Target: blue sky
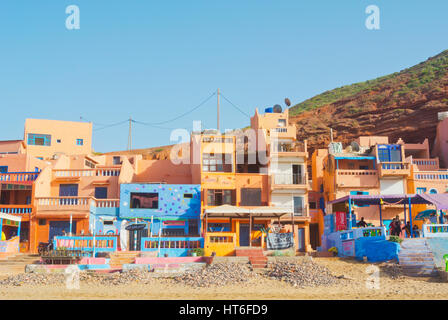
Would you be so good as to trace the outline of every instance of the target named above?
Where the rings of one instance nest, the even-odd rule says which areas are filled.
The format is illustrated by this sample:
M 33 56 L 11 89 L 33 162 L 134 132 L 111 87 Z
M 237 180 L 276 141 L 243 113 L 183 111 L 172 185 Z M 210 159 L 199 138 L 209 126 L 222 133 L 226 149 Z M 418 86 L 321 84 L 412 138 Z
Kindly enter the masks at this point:
M 0 111 L 1 139 L 22 139 L 25 117 L 78 121 L 82 117 L 94 123 L 94 129 L 131 118 L 142 122 L 153 123 L 171 119 L 199 104 L 219 87 L 224 95 L 246 113 L 252 115 L 256 106 L 260 109 L 282 102 L 286 96 L 295 104 L 329 89 L 395 72 L 416 64 L 448 48 L 446 37 L 448 30 L 448 0 L 421 1 L 389 0 L 314 0 L 231 0 L 221 1 L 199 0 L 136 0 L 132 1 L 78 0 L 1 0 L 0 6 Z M 126 149 L 128 129 L 126 123 L 94 132 L 94 149 L 101 152 Z M 134 124 L 133 147 L 138 148 L 170 144 L 170 130 Z M 216 99 L 213 98 L 197 110 L 178 120 L 162 125 L 166 128 L 192 128 L 192 120 L 202 120 L 207 127 L 216 127 Z M 222 99 L 221 108 L 221 128 L 247 127 L 249 119 Z M 381 9 L 381 30 L 370 31 L 365 27 L 366 7 L 373 4 Z M 67 30 L 65 7 L 75 4 L 80 8 L 80 30 Z

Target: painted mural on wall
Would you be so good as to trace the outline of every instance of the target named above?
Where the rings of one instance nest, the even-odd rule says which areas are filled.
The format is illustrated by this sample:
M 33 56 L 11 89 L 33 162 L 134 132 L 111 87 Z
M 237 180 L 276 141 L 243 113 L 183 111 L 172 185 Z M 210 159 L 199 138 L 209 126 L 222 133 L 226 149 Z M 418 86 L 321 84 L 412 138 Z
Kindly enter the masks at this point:
M 183 218 L 196 218 L 200 216 L 200 207 L 201 203 L 200 190 L 200 185 L 196 185 L 184 184 L 180 185 L 158 184 L 121 184 L 120 189 L 120 218 L 125 219 L 140 218 L 147 219 L 163 217 L 169 216 Z

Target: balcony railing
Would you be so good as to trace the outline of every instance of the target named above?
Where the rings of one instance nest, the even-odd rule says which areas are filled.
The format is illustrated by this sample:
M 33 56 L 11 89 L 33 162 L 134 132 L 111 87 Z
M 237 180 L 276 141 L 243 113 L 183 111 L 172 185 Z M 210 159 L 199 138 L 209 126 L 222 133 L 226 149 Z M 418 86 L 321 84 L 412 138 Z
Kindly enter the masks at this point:
M 39 172 L 11 172 L 7 173 L 1 173 L 0 176 L 0 182 L 9 183 L 31 184 L 36 180 L 39 174 Z
M 308 215 L 307 212 L 307 207 L 306 205 L 304 206 L 294 207 L 294 216 L 297 217 L 304 217 Z
M 16 215 L 21 215 L 30 214 L 32 211 L 32 206 L 30 205 L 6 205 L 0 204 L 0 212 L 3 213 L 11 214 Z
M 307 180 L 305 175 L 295 174 L 288 174 L 274 173 L 273 176 L 273 181 L 275 185 L 305 185 L 307 184 Z
M 382 169 L 387 170 L 409 170 L 409 163 L 399 162 L 383 162 L 380 164 Z
M 108 177 L 119 176 L 121 171 L 119 168 L 96 168 L 94 169 L 57 169 L 53 170 L 54 176 L 57 178 L 67 178 L 88 177 Z
M 275 146 L 272 148 L 274 149 L 273 152 L 276 153 L 285 153 L 302 152 L 306 152 L 306 148 L 304 143 L 300 143 L 296 142 L 294 143 L 288 144 L 290 143 L 279 143 Z
M 372 186 L 376 186 L 378 183 L 378 170 L 347 170 L 341 169 L 336 171 L 336 182 L 339 186 L 344 187 L 353 187 Z
M 444 180 L 448 180 L 448 171 L 431 171 L 433 172 L 415 173 L 414 174 L 414 179 L 417 180 L 438 180 L 442 181 Z
M 118 208 L 120 205 L 120 200 L 118 199 L 93 199 L 94 203 L 94 206 L 98 208 Z
M 438 170 L 439 168 L 439 159 L 437 158 L 433 158 L 435 159 L 412 159 L 412 164 L 416 165 L 419 170 L 425 171 L 434 170 Z
M 68 209 L 88 210 L 90 206 L 90 202 L 91 198 L 89 197 L 43 197 L 41 198 L 36 198 L 37 204 L 38 209 L 45 210 L 45 209 L 49 210 Z

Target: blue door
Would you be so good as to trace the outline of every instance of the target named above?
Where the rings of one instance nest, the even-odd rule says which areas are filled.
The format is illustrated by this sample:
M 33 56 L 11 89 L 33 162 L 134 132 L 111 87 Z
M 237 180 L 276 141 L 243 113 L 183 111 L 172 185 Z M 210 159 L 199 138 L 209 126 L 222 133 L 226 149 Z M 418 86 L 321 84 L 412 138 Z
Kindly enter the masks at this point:
M 239 231 L 239 246 L 241 247 L 245 246 L 249 246 L 249 224 L 240 224 Z
M 305 251 L 305 230 L 302 228 L 298 228 L 298 251 L 303 252 Z
M 64 231 L 68 234 L 70 231 L 70 222 L 68 221 L 50 221 L 49 224 L 49 241 L 53 240 L 54 236 L 62 236 Z M 72 221 L 72 233 L 76 235 L 76 221 Z

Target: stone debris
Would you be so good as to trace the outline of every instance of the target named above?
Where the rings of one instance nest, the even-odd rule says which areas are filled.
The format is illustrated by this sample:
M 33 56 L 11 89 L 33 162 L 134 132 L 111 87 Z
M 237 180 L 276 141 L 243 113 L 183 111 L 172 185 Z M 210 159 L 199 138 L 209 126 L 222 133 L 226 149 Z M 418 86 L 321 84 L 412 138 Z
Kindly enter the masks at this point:
M 403 270 L 402 269 L 400 265 L 396 263 L 389 263 L 387 262 L 379 264 L 380 276 L 385 275 L 389 278 L 395 280 L 404 278 Z
M 177 283 L 181 283 L 189 286 L 196 287 L 224 286 L 230 284 L 239 284 L 244 283 L 257 276 L 257 274 L 251 271 L 247 265 L 236 263 L 216 263 L 210 265 L 203 269 L 194 271 L 173 279 Z
M 52 286 L 64 284 L 65 280 L 64 274 L 58 273 L 45 274 L 39 273 L 22 273 L 24 274 L 19 274 L 8 277 L 0 280 L 0 287 L 5 286 L 21 286 L 25 285 L 32 286 Z
M 272 279 L 277 280 L 284 281 L 298 287 L 306 287 L 329 286 L 336 284 L 338 282 L 338 278 L 331 273 L 329 269 L 314 262 L 310 259 L 309 259 L 298 262 L 281 262 L 269 263 L 268 266 L 267 276 Z

